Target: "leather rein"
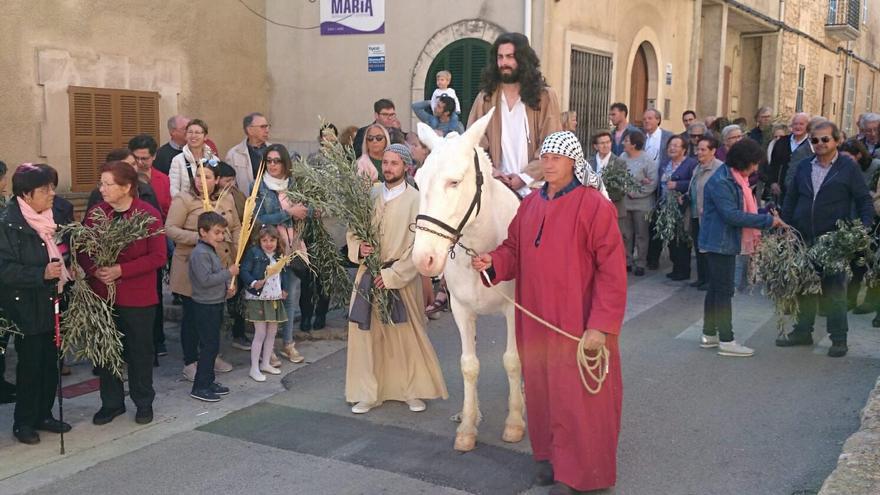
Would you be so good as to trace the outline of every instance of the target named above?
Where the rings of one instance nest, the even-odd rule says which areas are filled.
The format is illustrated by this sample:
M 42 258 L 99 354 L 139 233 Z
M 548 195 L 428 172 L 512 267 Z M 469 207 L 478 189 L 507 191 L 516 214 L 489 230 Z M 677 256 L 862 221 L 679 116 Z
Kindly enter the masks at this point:
M 420 214 L 416 216 L 416 221 L 409 226 L 411 232 L 415 232 L 415 229 L 427 232 L 448 240 L 452 243 L 449 248 L 449 255 L 451 259 L 455 259 L 455 245 L 460 246 L 470 257 L 479 255 L 473 249 L 469 248 L 461 243 L 462 231 L 470 219 L 472 215 L 475 216 L 479 214 L 481 207 L 482 188 L 484 183 L 484 178 L 480 169 L 477 151 L 475 149 L 473 159 L 476 176 L 476 191 L 466 212 L 463 218 L 455 228 L 444 222 L 428 215 L 424 215 Z M 429 227 L 417 224 L 421 220 L 430 223 L 440 228 L 442 232 Z

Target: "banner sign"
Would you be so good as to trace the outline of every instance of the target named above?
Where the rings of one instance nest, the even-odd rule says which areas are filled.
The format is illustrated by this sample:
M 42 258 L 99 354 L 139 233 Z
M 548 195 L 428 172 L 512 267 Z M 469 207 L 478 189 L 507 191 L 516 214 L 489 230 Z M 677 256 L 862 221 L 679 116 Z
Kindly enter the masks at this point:
M 377 34 L 385 33 L 385 0 L 320 0 L 320 29 L 321 35 Z

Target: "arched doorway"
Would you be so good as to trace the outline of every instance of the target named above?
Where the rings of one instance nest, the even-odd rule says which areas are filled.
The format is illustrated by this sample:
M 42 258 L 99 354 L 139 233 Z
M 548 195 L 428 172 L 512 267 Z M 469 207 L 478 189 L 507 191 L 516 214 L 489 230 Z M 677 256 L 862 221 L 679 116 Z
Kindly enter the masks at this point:
M 636 52 L 631 72 L 629 116 L 631 122 L 640 127 L 642 123 L 642 117 L 645 111 L 648 107 L 648 96 L 649 76 L 648 57 L 645 48 L 645 43 L 642 43 Z
M 452 81 L 450 86 L 454 89 L 461 105 L 461 121 L 466 125 L 471 107 L 479 91 L 480 85 L 481 72 L 488 62 L 491 45 L 482 39 L 470 38 L 465 38 L 453 42 L 442 49 L 434 59 L 426 74 L 424 84 L 424 99 L 430 99 L 436 87 L 436 73 L 442 70 L 448 70 L 452 75 Z
M 436 86 L 436 71 L 446 69 L 453 73 L 452 87 L 456 90 L 462 109 L 462 122 L 466 124 L 469 111 L 478 92 L 480 72 L 488 61 L 488 51 L 496 38 L 507 31 L 499 25 L 479 19 L 468 19 L 456 22 L 439 30 L 427 41 L 412 70 L 411 91 L 412 102 L 422 100 L 431 95 Z M 454 65 L 460 54 L 463 68 L 465 58 L 469 57 L 470 75 L 465 71 L 460 75 L 456 74 Z M 479 64 L 479 55 L 473 52 L 479 49 L 474 47 L 486 47 L 486 62 Z M 466 50 L 464 48 L 454 49 L 459 41 L 465 41 L 472 46 Z M 412 111 L 410 117 L 410 127 L 414 130 L 418 119 Z M 448 65 L 443 65 L 442 60 L 438 61 L 443 53 Z M 465 81 L 471 81 L 465 86 Z

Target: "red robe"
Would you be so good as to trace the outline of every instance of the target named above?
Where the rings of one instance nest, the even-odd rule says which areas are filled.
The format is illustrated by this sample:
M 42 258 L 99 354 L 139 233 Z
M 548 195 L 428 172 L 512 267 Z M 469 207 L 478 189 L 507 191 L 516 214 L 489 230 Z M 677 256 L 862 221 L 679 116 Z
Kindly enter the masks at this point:
M 626 300 L 625 254 L 614 205 L 594 189 L 578 185 L 552 200 L 547 200 L 542 191 L 535 191 L 523 201 L 508 230 L 508 237 L 491 255 L 495 276 L 493 283 L 516 279 L 516 301 L 537 315 L 579 338 L 587 328 L 604 331 L 610 356 L 609 372 L 598 395 L 587 393 L 580 380 L 576 357 L 577 343 L 552 331 L 520 311 L 516 312 L 516 338 L 523 369 L 528 427 L 534 458 L 539 461 L 548 460 L 552 463 L 556 480 L 578 490 L 593 490 L 614 486 L 616 479 L 616 457 L 622 405 L 622 385 L 618 338 L 624 315 Z

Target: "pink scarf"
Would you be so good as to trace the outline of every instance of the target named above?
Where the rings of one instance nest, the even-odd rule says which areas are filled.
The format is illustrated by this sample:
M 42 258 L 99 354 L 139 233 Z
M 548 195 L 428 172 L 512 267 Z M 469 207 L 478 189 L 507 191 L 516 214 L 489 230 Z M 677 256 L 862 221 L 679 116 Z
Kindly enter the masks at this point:
M 44 242 L 50 260 L 55 259 L 62 260 L 62 254 L 54 238 L 57 226 L 55 222 L 52 209 L 48 208 L 39 214 L 19 196 L 17 199 L 21 213 L 29 226 L 36 231 L 39 236 Z M 58 283 L 58 290 L 61 291 L 65 283 L 73 278 L 62 263 L 62 271 L 60 280 Z
M 754 196 L 749 186 L 748 178 L 744 176 L 732 168 L 730 172 L 736 182 L 741 188 L 744 202 L 744 210 L 746 213 L 757 214 L 757 204 Z M 746 255 L 751 255 L 754 251 L 760 238 L 760 230 L 752 228 L 743 228 L 741 238 L 741 254 Z

